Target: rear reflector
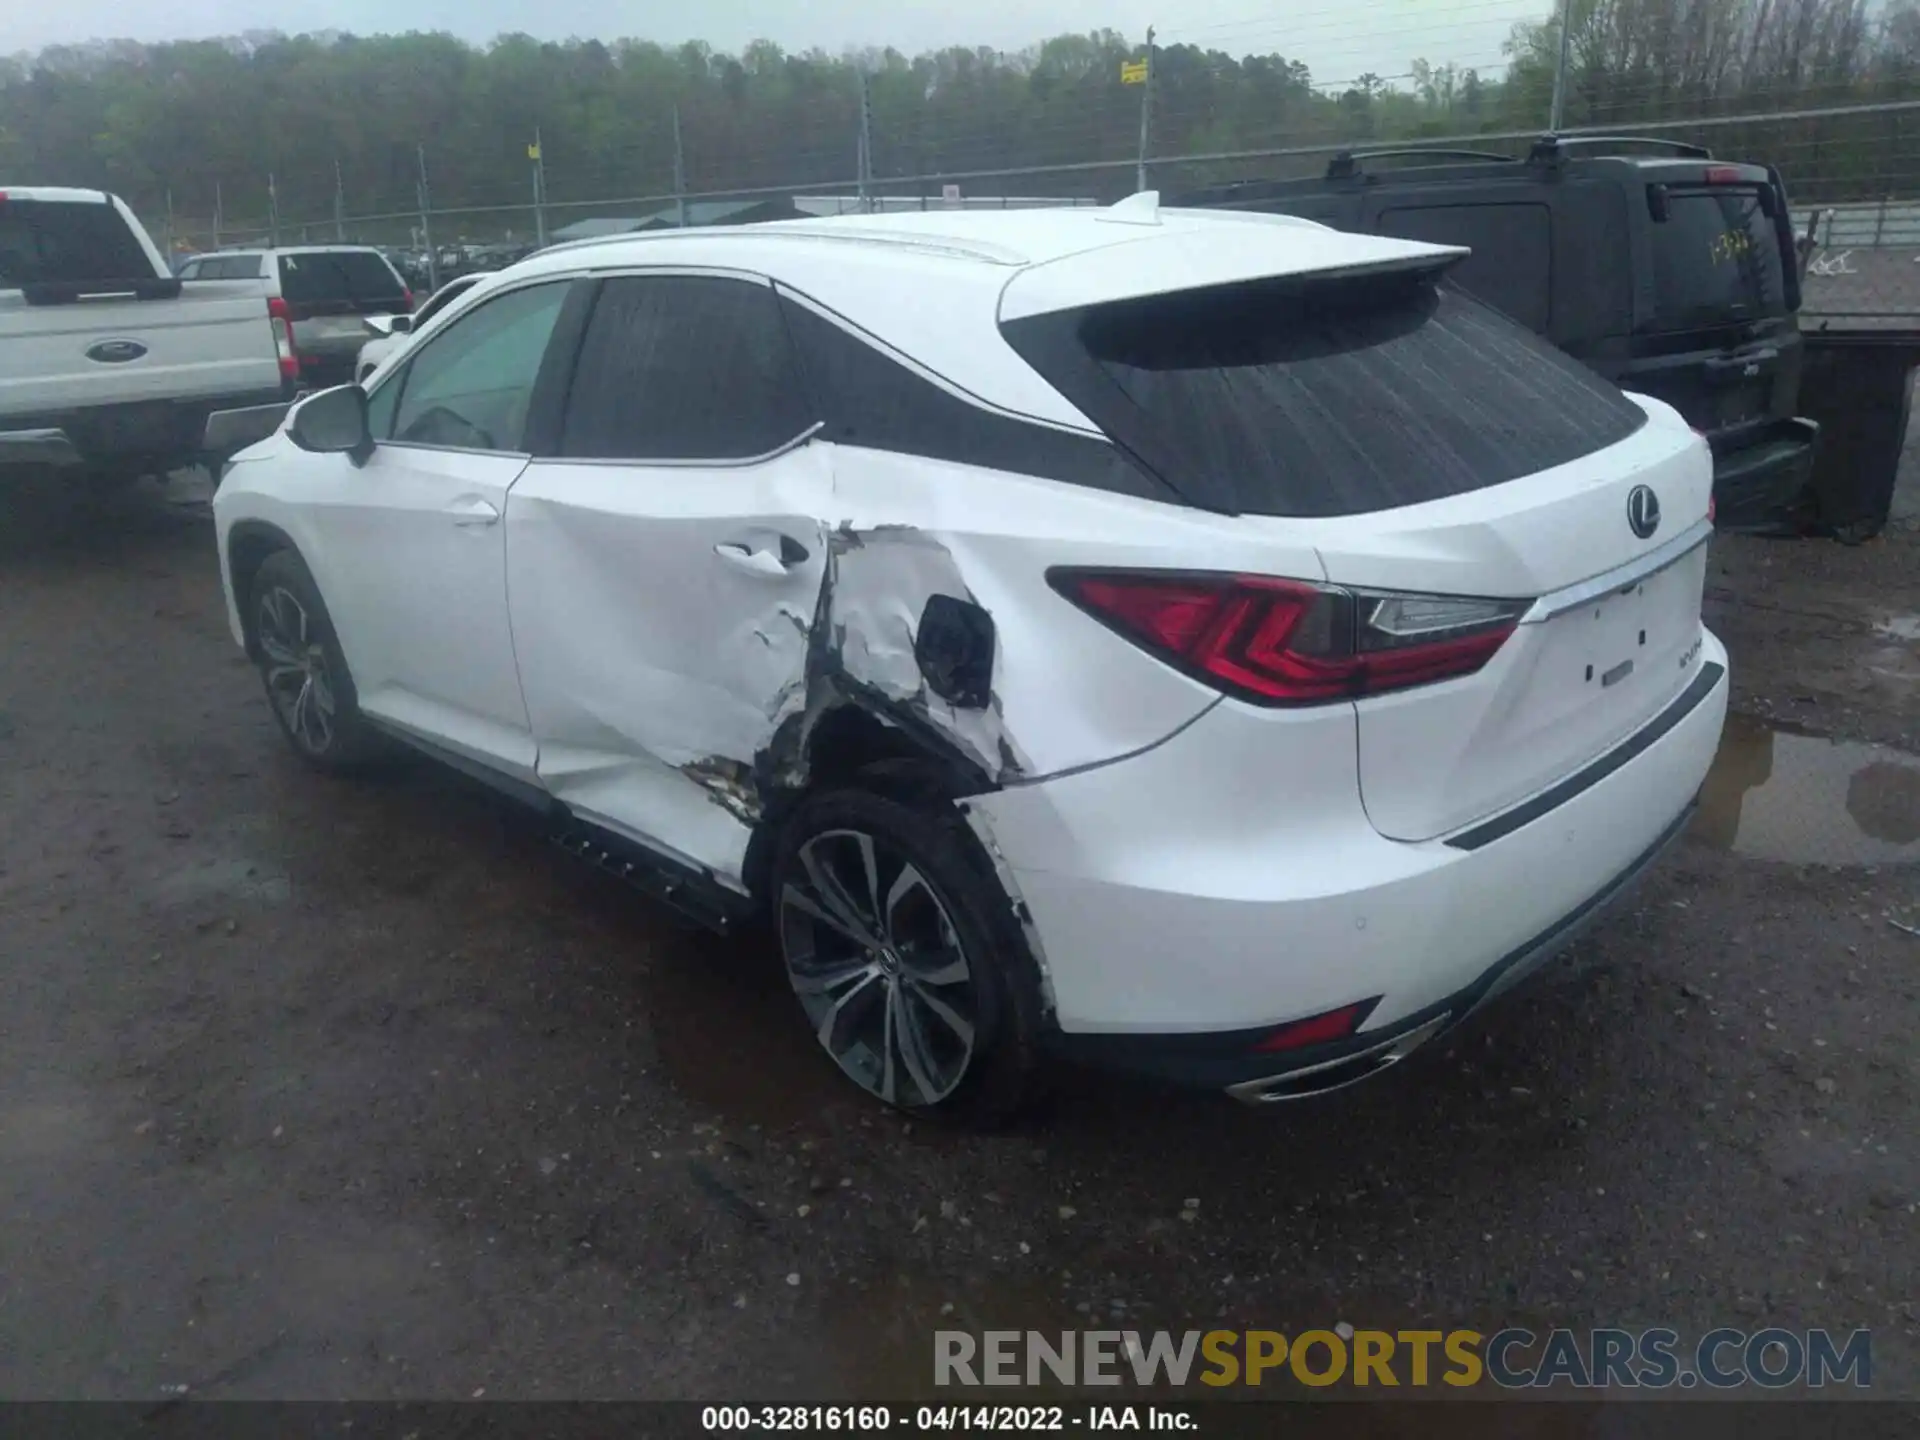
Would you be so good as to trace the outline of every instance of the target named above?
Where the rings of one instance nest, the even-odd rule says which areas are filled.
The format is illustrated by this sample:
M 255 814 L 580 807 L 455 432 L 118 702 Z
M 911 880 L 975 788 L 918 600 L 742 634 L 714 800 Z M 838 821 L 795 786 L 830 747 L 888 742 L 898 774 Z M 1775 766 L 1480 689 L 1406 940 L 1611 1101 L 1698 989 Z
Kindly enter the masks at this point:
M 1379 996 L 1318 1015 L 1288 1023 L 1270 1032 L 1252 1047 L 1256 1051 L 1266 1053 L 1296 1049 L 1347 1037 L 1355 1032 L 1362 1021 L 1378 1002 Z
M 1117 632 L 1177 668 L 1240 698 L 1268 706 L 1305 705 L 1358 698 L 1465 675 L 1481 669 L 1512 633 L 1528 602 L 1356 591 L 1273 577 L 1064 570 L 1049 571 L 1049 583 L 1060 593 Z

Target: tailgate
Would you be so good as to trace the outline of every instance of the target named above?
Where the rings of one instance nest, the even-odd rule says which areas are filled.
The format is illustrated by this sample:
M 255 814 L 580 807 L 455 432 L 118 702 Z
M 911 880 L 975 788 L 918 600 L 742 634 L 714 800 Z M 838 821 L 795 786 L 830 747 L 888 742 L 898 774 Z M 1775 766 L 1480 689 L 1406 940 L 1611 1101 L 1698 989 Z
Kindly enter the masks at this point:
M 116 297 L 84 298 L 65 303 L 29 304 L 19 290 L 0 290 L 0 415 L 42 415 L 131 402 L 214 399 L 276 390 L 281 376 L 262 286 L 252 281 L 210 281 L 185 284 L 177 298 L 143 300 Z
M 1444 835 L 1534 795 L 1585 766 L 1653 719 L 1684 690 L 1698 668 L 1711 465 L 1705 450 L 1674 418 L 1656 418 L 1631 438 L 1557 469 L 1444 501 L 1366 517 L 1365 531 L 1349 522 L 1328 528 L 1316 539 L 1331 581 L 1352 585 L 1531 599 L 1539 602 L 1482 671 L 1462 679 L 1359 701 L 1359 767 L 1363 802 L 1376 828 L 1393 839 L 1422 840 Z M 1660 518 L 1643 536 L 1649 514 L 1643 494 L 1653 495 Z

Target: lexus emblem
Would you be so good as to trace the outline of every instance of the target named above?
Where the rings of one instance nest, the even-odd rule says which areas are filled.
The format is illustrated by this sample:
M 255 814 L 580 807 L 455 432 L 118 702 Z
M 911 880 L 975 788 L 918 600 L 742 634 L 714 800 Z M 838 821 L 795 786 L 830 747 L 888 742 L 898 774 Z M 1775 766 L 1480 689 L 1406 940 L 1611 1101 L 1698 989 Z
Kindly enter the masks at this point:
M 1651 537 L 1657 529 L 1661 518 L 1659 502 L 1654 490 L 1643 484 L 1634 486 L 1627 499 L 1627 517 L 1631 529 L 1638 538 L 1645 539 Z
M 110 364 L 126 363 L 140 358 L 148 353 L 147 347 L 139 341 L 130 339 L 111 339 L 98 342 L 84 352 L 89 359 L 99 363 Z

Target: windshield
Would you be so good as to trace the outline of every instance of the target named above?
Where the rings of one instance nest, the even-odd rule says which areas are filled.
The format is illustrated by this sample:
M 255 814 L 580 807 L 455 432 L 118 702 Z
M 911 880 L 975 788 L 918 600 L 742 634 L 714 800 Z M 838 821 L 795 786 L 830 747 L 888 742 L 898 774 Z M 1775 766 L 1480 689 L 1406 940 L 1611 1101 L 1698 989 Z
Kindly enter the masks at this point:
M 398 304 L 403 298 L 404 286 L 387 262 L 375 252 L 346 250 L 284 253 L 280 257 L 282 296 L 291 303 L 308 304 L 332 302 Z
M 1787 313 L 1782 261 L 1773 221 L 1762 209 L 1758 190 L 1716 188 L 1709 191 L 1674 191 L 1669 195 L 1668 218 L 1653 224 L 1656 305 L 1660 328 L 1734 322 Z
M 0 283 L 10 287 L 157 278 L 153 263 L 117 210 L 107 203 L 0 198 Z
M 1011 344 L 1090 418 L 1193 502 L 1238 513 L 1321 516 L 1361 513 L 1464 493 L 1558 465 L 1623 439 L 1645 416 L 1613 386 L 1476 300 L 1419 273 L 1256 282 L 1096 306 L 1074 315 L 1011 322 L 1003 328 Z

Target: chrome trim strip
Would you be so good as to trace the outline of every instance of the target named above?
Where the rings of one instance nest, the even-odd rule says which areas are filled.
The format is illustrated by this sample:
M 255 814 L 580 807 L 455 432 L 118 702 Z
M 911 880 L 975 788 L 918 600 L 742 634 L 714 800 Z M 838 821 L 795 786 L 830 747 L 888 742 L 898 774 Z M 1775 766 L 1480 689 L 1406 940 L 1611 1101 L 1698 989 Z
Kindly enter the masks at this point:
M 753 456 L 729 459 L 686 459 L 631 457 L 582 457 L 548 456 L 535 457 L 537 464 L 576 467 L 607 466 L 625 468 L 661 469 L 740 469 L 761 465 L 785 456 L 805 446 L 815 438 L 824 427 L 824 421 L 815 421 L 791 439 L 769 451 Z
M 1519 624 L 1538 624 L 1633 585 L 1681 560 L 1710 539 L 1713 533 L 1712 520 L 1702 519 L 1692 527 L 1659 546 L 1621 565 L 1538 598 L 1519 620 Z

